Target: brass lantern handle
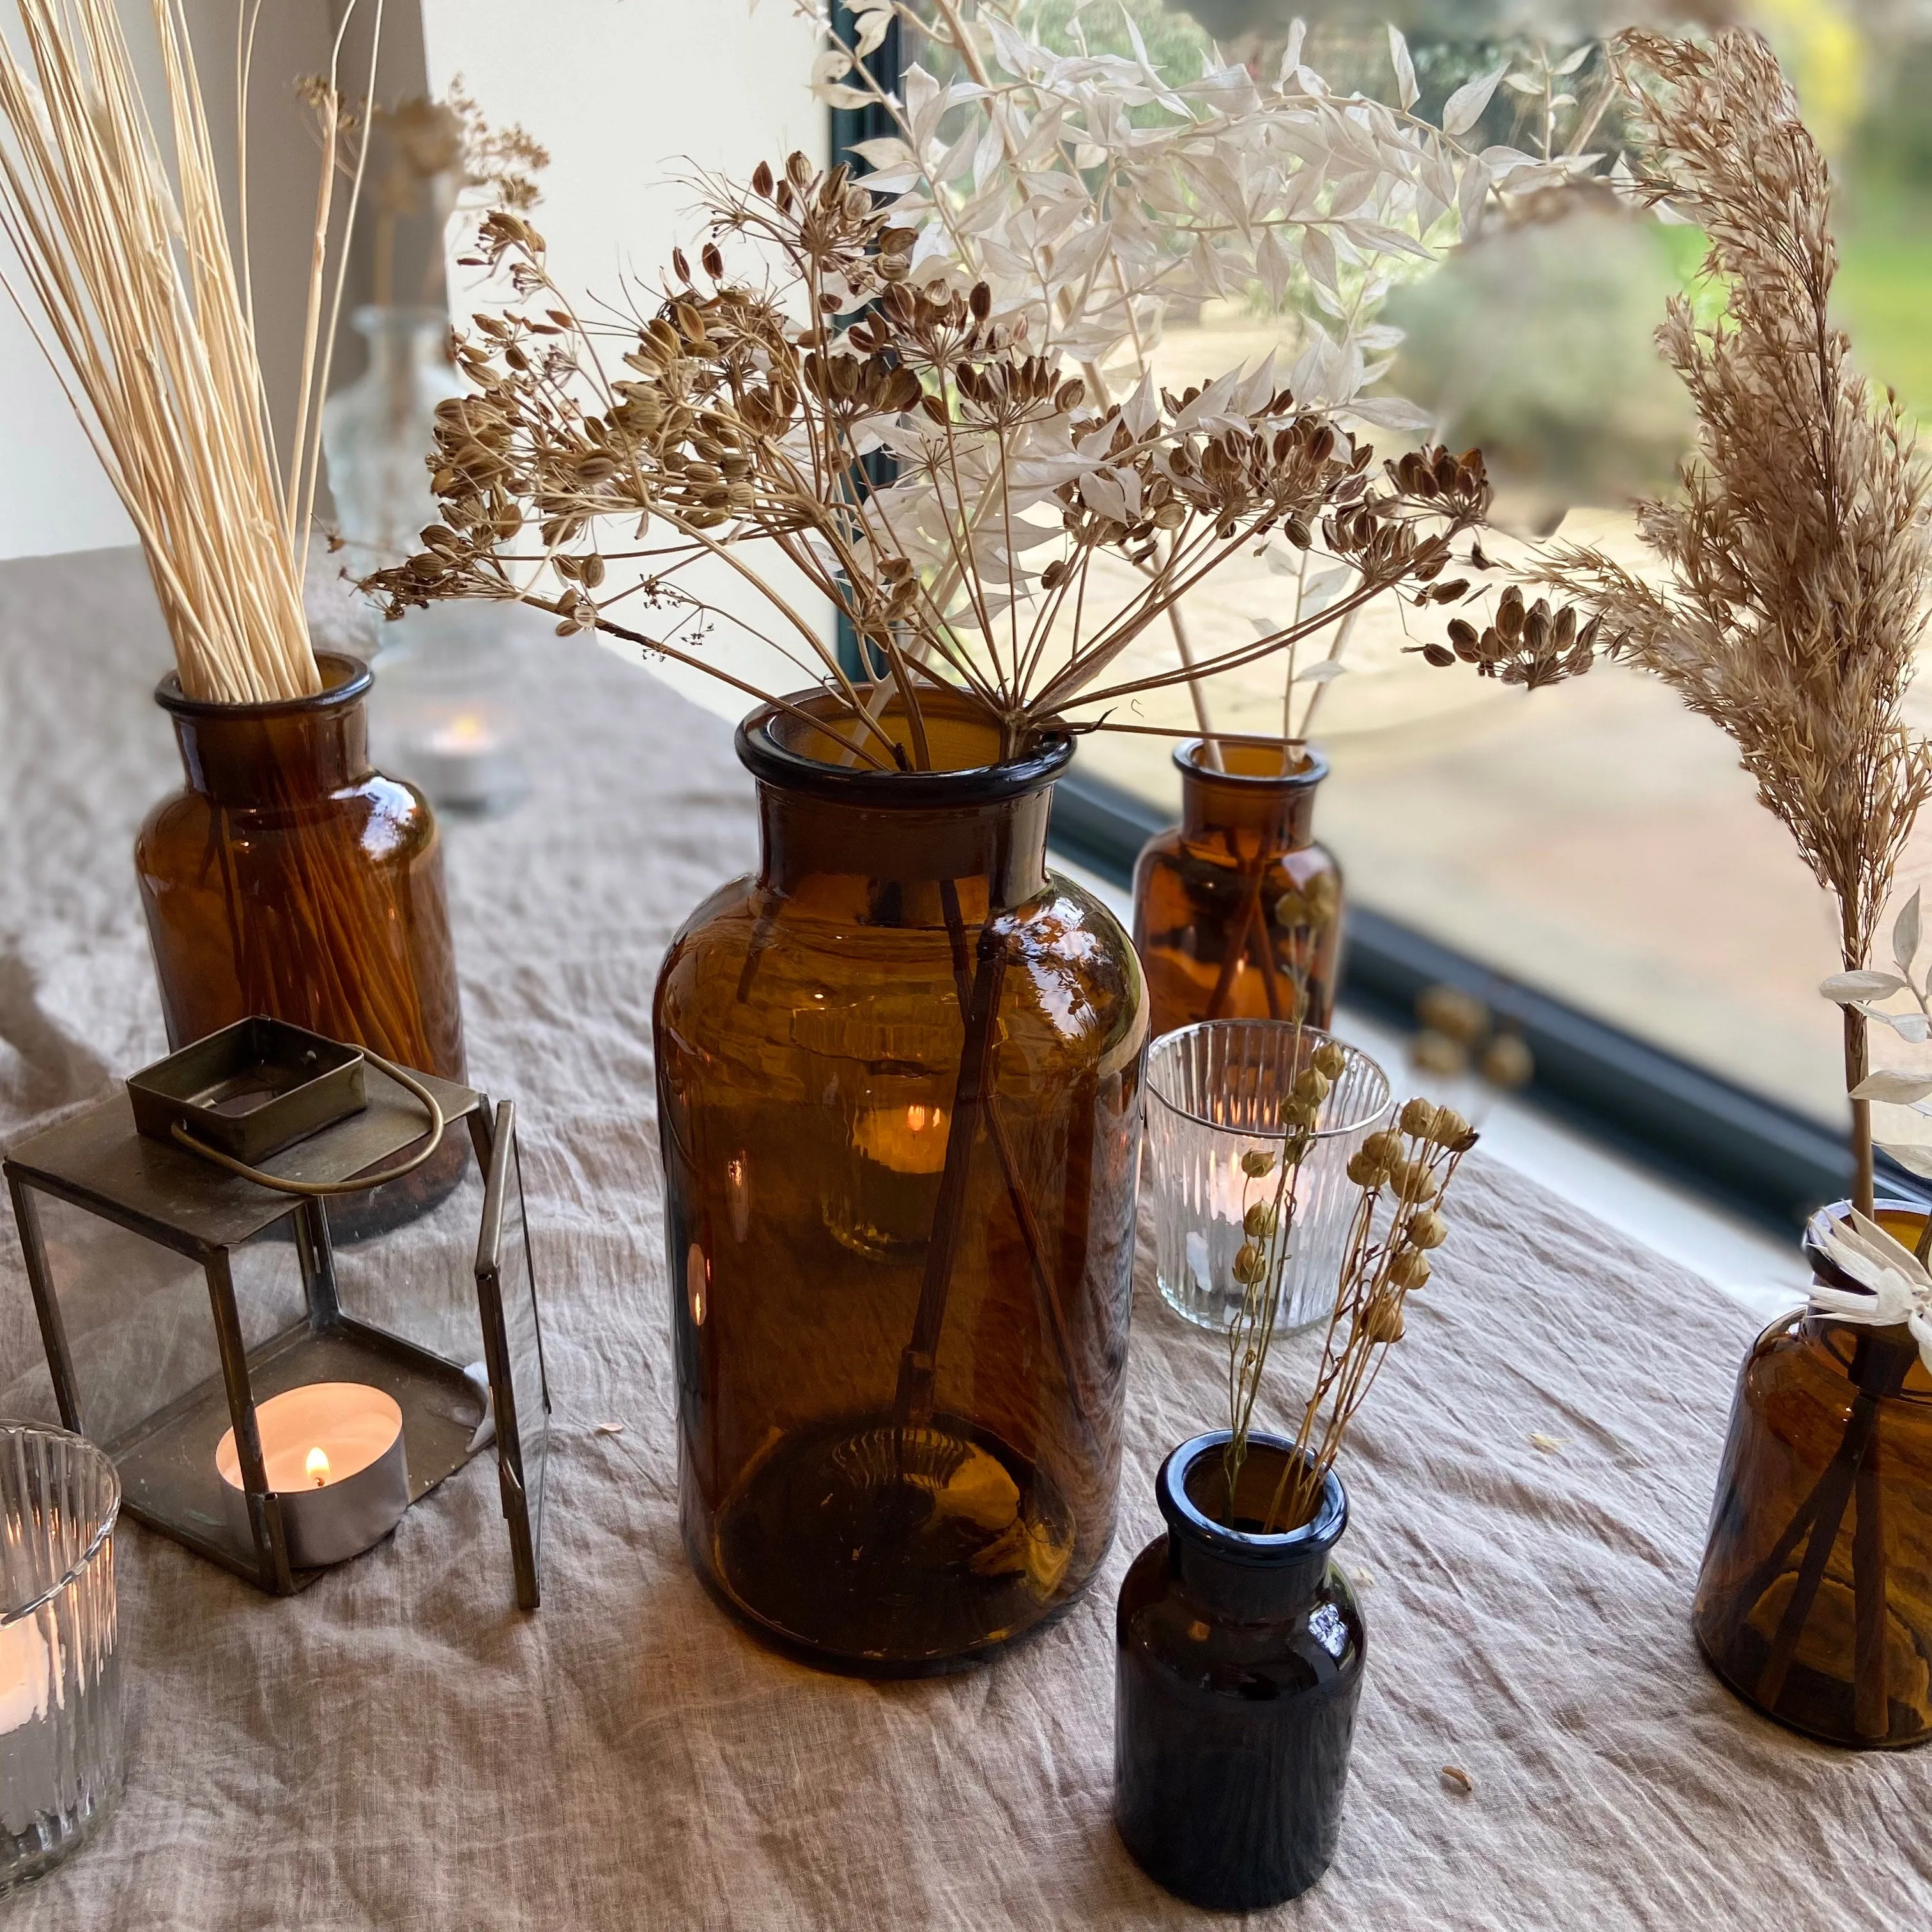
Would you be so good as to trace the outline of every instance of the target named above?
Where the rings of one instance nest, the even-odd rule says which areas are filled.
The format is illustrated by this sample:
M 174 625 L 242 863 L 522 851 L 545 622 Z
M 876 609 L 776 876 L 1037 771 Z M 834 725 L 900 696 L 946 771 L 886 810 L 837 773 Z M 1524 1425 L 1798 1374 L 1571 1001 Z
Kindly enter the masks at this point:
M 200 1157 L 257 1185 L 281 1193 L 307 1198 L 321 1198 L 362 1192 L 406 1176 L 430 1160 L 437 1152 L 447 1124 L 440 1105 L 433 1094 L 412 1074 L 365 1047 L 362 1049 L 365 1059 L 404 1088 L 424 1106 L 429 1117 L 428 1143 L 408 1160 L 379 1173 L 336 1182 L 307 1182 L 283 1178 L 256 1168 L 197 1139 L 178 1120 L 170 1130 L 174 1141 Z

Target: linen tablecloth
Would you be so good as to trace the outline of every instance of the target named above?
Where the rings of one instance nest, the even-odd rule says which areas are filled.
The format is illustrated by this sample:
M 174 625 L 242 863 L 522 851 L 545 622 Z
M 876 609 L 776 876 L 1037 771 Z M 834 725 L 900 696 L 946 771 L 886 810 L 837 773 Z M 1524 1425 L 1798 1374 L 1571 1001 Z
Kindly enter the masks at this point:
M 1219 1418 L 1221 1349 L 1161 1310 L 1141 1258 L 1117 1541 L 1093 1590 L 1060 1624 L 982 1670 L 942 1681 L 873 1684 L 817 1674 L 766 1652 L 711 1605 L 680 1550 L 649 1015 L 658 958 L 685 912 L 754 856 L 752 794 L 723 724 L 589 644 L 539 644 L 526 703 L 536 789 L 514 815 L 446 827 L 448 876 L 473 1079 L 518 1102 L 555 1412 L 542 1611 L 514 1611 L 494 1471 L 482 1457 L 409 1514 L 392 1540 L 290 1600 L 273 1600 L 134 1524 L 118 1535 L 129 1766 L 118 1814 L 64 1870 L 0 1909 L 7 1932 L 443 1928 L 1156 1927 L 1210 1923 L 1141 1876 L 1111 1828 L 1113 1595 L 1126 1562 L 1160 1526 L 1150 1478 L 1168 1448 Z M 1479 1155 L 1466 1169 L 1451 1240 L 1345 1456 L 1353 1518 L 1340 1554 L 1364 1588 L 1370 1648 L 1339 1856 L 1314 1892 L 1254 1923 L 1353 1928 L 1903 1928 L 1932 1924 L 1932 1755 L 1850 1757 L 1808 1744 L 1741 1707 L 1698 1660 L 1687 1617 L 1732 1382 L 1750 1324 L 1713 1291 Z M 0 1136 L 89 1096 L 165 1049 L 128 854 L 141 812 L 179 779 L 169 729 L 148 694 L 168 658 L 138 559 L 112 552 L 7 566 L 0 585 Z M 0 1238 L 0 1379 L 13 1408 L 52 1412 L 11 1220 Z

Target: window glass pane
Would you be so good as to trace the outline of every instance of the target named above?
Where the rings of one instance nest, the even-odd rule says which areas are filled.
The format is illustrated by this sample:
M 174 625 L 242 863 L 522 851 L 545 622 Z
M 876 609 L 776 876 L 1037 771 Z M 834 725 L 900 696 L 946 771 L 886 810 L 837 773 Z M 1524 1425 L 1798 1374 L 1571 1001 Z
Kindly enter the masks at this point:
M 1832 909 L 1738 766 L 1729 740 L 1650 680 L 1602 661 L 1580 682 L 1532 694 L 1428 668 L 1406 647 L 1442 635 L 1444 615 L 1384 604 L 1357 623 L 1343 652 L 1347 672 L 1322 689 L 1309 729 L 1332 760 L 1316 824 L 1347 868 L 1352 898 L 1694 1061 L 1826 1120 L 1842 1116 L 1838 1016 L 1815 990 L 1837 962 Z M 1505 560 L 1551 530 L 1646 568 L 1629 501 L 1665 488 L 1688 430 L 1682 397 L 1649 343 L 1669 293 L 1694 287 L 1700 238 L 1623 216 L 1606 196 L 1580 194 L 1516 207 L 1470 248 L 1394 291 L 1384 314 L 1407 332 L 1388 384 L 1431 409 L 1453 447 L 1481 443 L 1498 487 L 1498 518 L 1520 541 L 1490 546 Z M 1922 106 L 1932 70 L 1932 28 L 1900 12 L 1780 6 L 1758 19 L 1780 52 L 1839 182 L 1840 306 L 1862 365 L 1916 407 L 1932 403 L 1932 341 L 1922 323 L 1932 290 L 1932 131 Z M 1500 87 L 1472 141 L 1537 148 L 1552 124 L 1556 144 L 1616 151 L 1621 126 L 1601 54 L 1552 16 L 1540 40 L 1531 12 L 1458 0 L 1411 0 L 1397 9 L 1415 61 L 1423 115 L 1437 120 L 1448 92 L 1505 58 L 1527 80 L 1582 55 L 1549 86 Z M 1272 79 L 1294 15 L 1312 21 L 1306 58 L 1336 90 L 1394 94 L 1379 11 L 1291 0 L 1126 0 L 1157 67 L 1192 78 L 1208 40 Z M 1153 365 L 1175 391 L 1276 352 L 1284 367 L 1308 338 L 1308 291 L 1295 279 L 1279 300 L 1258 287 L 1170 309 Z M 1184 616 L 1197 653 L 1228 648 L 1280 624 L 1298 584 L 1280 541 L 1268 556 L 1243 557 L 1187 599 Z M 1179 787 L 1162 738 L 1100 734 L 1083 744 L 1079 764 L 1174 808 Z M 1278 659 L 1216 680 L 1209 701 L 1220 729 L 1280 733 L 1287 664 Z M 1118 722 L 1184 730 L 1193 716 L 1186 692 L 1172 689 L 1117 708 Z M 1129 51 L 1118 7 L 1079 14 L 1096 51 Z M 1071 48 L 1075 8 L 1051 2 L 1026 15 L 1043 39 Z M 1174 662 L 1166 632 L 1140 640 L 1117 674 L 1151 671 Z M 1874 1051 L 1896 1064 L 1927 1057 L 1885 1035 Z M 1318 559 L 1300 594 L 1324 597 Z M 1403 446 L 1400 435 L 1372 432 L 1382 454 Z M 1588 27 L 1626 24 L 1613 6 Z M 1901 889 L 1930 869 L 1915 854 Z M 909 50 L 943 72 L 946 56 Z

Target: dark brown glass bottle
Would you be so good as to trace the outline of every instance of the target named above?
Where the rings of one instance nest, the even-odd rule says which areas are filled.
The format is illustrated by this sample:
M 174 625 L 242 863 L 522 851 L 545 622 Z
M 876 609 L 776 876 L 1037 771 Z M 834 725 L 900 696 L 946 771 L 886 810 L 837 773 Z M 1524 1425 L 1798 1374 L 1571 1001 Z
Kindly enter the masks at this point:
M 1223 770 L 1209 769 L 1200 740 L 1181 746 L 1174 754 L 1183 780 L 1182 824 L 1148 843 L 1136 863 L 1134 897 L 1135 941 L 1147 972 L 1154 1036 L 1211 1018 L 1296 1018 L 1298 988 L 1306 987 L 1307 1022 L 1324 1028 L 1332 1018 L 1342 923 L 1342 877 L 1337 862 L 1311 836 L 1315 792 L 1329 769 L 1318 752 L 1273 741 L 1218 739 Z M 1285 772 L 1284 758 L 1299 754 L 1300 764 Z
M 1259 1910 L 1299 1894 L 1318 1881 L 1334 1857 L 1366 1648 L 1361 1612 L 1331 1555 L 1347 1524 L 1346 1495 L 1331 1471 L 1310 1521 L 1287 1533 L 1263 1534 L 1261 1528 L 1293 1445 L 1279 1438 L 1253 1436 L 1229 1508 L 1221 1458 L 1228 1435 L 1223 1430 L 1192 1438 L 1169 1455 L 1156 1479 L 1156 1499 L 1169 1528 L 1138 1556 L 1122 1584 L 1118 1610 L 1114 1817 L 1124 1843 L 1150 1876 L 1190 1903 L 1220 1910 Z
M 1773 1323 L 1753 1346 L 1740 1372 L 1694 1610 L 1695 1634 L 1712 1668 L 1745 1700 L 1782 1724 L 1830 1743 L 1858 1748 L 1907 1747 L 1932 1738 L 1932 1382 L 1907 1328 L 1861 1325 L 1799 1310 Z M 1918 1210 L 1882 1203 L 1876 1219 L 1909 1249 L 1924 1225 Z M 1806 1250 L 1821 1280 L 1856 1288 L 1810 1241 Z
M 438 829 L 422 794 L 374 770 L 368 756 L 366 700 L 373 675 L 353 658 L 319 653 L 324 690 L 311 698 L 230 705 L 189 700 L 171 674 L 155 694 L 172 720 L 187 777 L 186 788 L 151 811 L 136 838 L 135 859 L 170 1046 L 179 1047 L 249 1015 L 266 1014 L 375 1051 L 405 1066 L 460 1080 L 465 1059 Z
M 1129 1312 L 1146 1011 L 1143 980 L 1127 938 L 1100 903 L 1044 868 L 1048 788 L 1072 754 L 1059 736 L 1000 764 L 997 733 L 956 702 L 927 698 L 933 771 L 897 775 L 829 763 L 834 747 L 775 709 L 755 712 L 739 732 L 739 753 L 758 781 L 762 852 L 758 874 L 728 884 L 692 916 L 665 958 L 653 1016 L 679 1394 L 680 1511 L 688 1555 L 713 1594 L 759 1634 L 813 1662 L 853 1672 L 904 1675 L 968 1663 L 1063 1611 L 1090 1579 L 1112 1535 Z

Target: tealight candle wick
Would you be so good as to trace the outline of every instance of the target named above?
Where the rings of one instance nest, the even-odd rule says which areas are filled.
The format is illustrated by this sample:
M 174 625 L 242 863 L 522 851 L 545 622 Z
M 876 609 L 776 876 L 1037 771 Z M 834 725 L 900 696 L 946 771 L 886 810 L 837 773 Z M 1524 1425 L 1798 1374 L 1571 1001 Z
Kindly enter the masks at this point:
M 328 1456 L 322 1448 L 316 1446 L 309 1451 L 305 1461 L 304 1472 L 316 1487 L 326 1486 L 329 1479 L 330 1466 Z

